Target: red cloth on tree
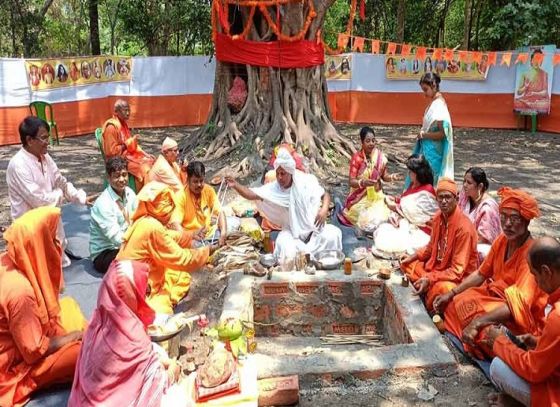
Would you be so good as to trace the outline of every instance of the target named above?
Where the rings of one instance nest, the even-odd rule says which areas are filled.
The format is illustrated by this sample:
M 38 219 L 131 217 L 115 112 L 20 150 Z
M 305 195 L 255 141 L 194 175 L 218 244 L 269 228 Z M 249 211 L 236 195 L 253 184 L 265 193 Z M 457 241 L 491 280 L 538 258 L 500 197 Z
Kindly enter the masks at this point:
M 217 59 L 222 62 L 238 63 L 256 66 L 263 66 L 281 68 L 306 68 L 324 64 L 324 48 L 322 42 L 317 43 L 316 41 L 302 40 L 290 42 L 286 41 L 261 42 L 245 40 L 240 38 L 233 39 L 224 34 L 216 33 L 215 41 L 216 55 Z

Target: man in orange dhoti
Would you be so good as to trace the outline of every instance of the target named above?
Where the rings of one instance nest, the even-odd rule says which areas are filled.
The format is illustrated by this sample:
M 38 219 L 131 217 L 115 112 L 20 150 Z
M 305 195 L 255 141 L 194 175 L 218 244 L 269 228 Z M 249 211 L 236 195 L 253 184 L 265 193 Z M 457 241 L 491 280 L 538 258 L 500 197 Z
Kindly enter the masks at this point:
M 435 299 L 434 306 L 441 313 L 445 308 L 445 329 L 462 340 L 466 351 L 481 359 L 493 355 L 491 349 L 484 347 L 482 340 L 484 336 L 483 328 L 494 323 L 503 323 L 515 334 L 529 333 L 536 334 L 539 330 L 546 300 L 546 294 L 539 289 L 527 262 L 527 254 L 533 242 L 528 227 L 531 220 L 540 214 L 536 200 L 525 191 L 502 188 L 497 192 L 501 198 L 500 207 L 501 224 L 503 232 L 494 242 L 488 255 L 481 267 L 450 292 Z
M 113 117 L 107 120 L 102 127 L 102 143 L 104 155 L 106 160 L 117 155 L 122 156 L 127 159 L 129 173 L 135 177 L 136 185 L 136 189 L 139 191 L 143 185 L 147 174 L 154 162 L 154 157 L 144 152 L 138 144 L 137 139 L 138 135 L 132 136 L 127 122 L 130 115 L 130 108 L 128 103 L 124 100 L 116 100 L 114 107 L 114 113 Z
M 149 282 L 151 293 L 148 299 L 149 305 L 157 312 L 163 314 L 173 314 L 173 308 L 188 292 L 191 280 L 190 273 L 202 267 L 206 262 L 209 256 L 217 249 L 217 245 L 207 246 L 196 249 L 191 249 L 194 232 L 180 232 L 172 230 L 167 227 L 175 207 L 173 193 L 169 187 L 156 181 L 145 185 L 137 197 L 139 202 L 137 210 L 133 216 L 133 223 L 125 234 L 123 240 L 123 244 L 116 258 L 120 260 L 136 260 L 145 262 L 150 265 Z
M 169 185 L 175 194 L 182 193 L 186 182 L 186 174 L 180 167 L 177 162 L 178 154 L 178 145 L 176 141 L 168 137 L 167 136 L 162 145 L 161 153 L 156 160 L 153 166 L 148 173 L 147 178 L 147 182 L 156 181 Z
M 15 221 L 4 234 L 8 251 L 0 255 L 0 406 L 19 406 L 25 404 L 36 390 L 46 388 L 57 383 L 71 383 L 76 363 L 80 348 L 82 333 L 87 324 L 75 301 L 68 297 L 59 300 L 59 295 L 62 284 L 62 256 L 61 245 L 57 238 L 57 232 L 60 216 L 60 209 L 55 207 L 40 207 L 27 212 Z
M 493 350 L 496 355 L 490 367 L 491 378 L 497 388 L 527 406 L 539 407 L 544 406 L 560 407 L 560 244 L 554 238 L 546 237 L 536 241 L 529 250 L 528 259 L 532 273 L 540 289 L 548 294 L 547 306 L 544 310 L 545 320 L 541 334 L 537 336 L 526 334 L 517 337 L 529 350 L 524 350 L 517 346 L 505 336 L 503 330 L 492 326 L 487 332 L 485 345 Z M 507 405 L 503 399 L 493 397 L 493 405 Z
M 436 213 L 433 219 L 433 227 L 428 245 L 401 261 L 401 270 L 412 280 L 416 295 L 425 295 L 425 303 L 429 312 L 433 311 L 433 301 L 437 296 L 448 292 L 459 284 L 465 276 L 476 270 L 478 264 L 477 243 L 478 239 L 476 230 L 468 218 L 457 206 L 457 187 L 454 181 L 448 178 L 440 178 L 437 187 L 437 199 L 440 210 Z

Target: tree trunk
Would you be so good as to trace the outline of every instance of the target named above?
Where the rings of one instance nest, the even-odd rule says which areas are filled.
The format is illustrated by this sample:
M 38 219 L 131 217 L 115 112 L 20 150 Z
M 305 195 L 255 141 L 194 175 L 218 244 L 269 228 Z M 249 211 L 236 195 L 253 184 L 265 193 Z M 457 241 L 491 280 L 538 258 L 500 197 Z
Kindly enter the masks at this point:
M 472 22 L 472 16 L 473 0 L 465 0 L 464 15 L 464 27 L 463 38 L 462 49 L 467 50 L 470 48 L 470 38 Z
M 183 147 L 183 151 L 193 149 L 197 144 L 205 147 L 205 159 L 216 159 L 228 154 L 239 147 L 250 145 L 251 153 L 256 154 L 263 158 L 271 147 L 280 142 L 293 143 L 299 151 L 307 157 L 315 169 L 319 166 L 335 165 L 331 158 L 334 152 L 349 158 L 354 149 L 353 144 L 339 134 L 331 121 L 327 98 L 327 86 L 322 65 L 309 68 L 286 69 L 226 63 L 217 61 L 216 67 L 212 107 L 207 123 L 195 137 L 191 137 Z M 307 2 L 284 5 L 280 9 L 282 33 L 286 35 L 295 35 L 300 31 L 308 13 Z M 228 106 L 228 95 L 235 76 L 241 77 L 247 85 L 247 98 L 239 113 L 232 112 Z M 326 11 L 336 0 L 314 0 L 317 15 L 310 26 L 305 39 L 315 39 L 318 31 L 322 27 Z M 270 41 L 275 39 L 264 18 L 256 20 L 250 32 L 248 40 L 259 41 Z M 243 26 L 247 25 L 248 13 L 242 6 L 240 15 L 235 15 L 235 19 L 242 18 Z M 270 15 L 276 20 L 277 12 L 275 7 L 269 7 Z
M 397 15 L 397 36 L 396 41 L 400 43 L 404 42 L 405 27 L 406 7 L 406 0 L 399 0 L 398 2 Z
M 89 7 L 90 37 L 91 51 L 92 55 L 100 55 L 101 53 L 100 45 L 99 28 L 99 19 L 98 4 L 98 0 L 89 0 Z

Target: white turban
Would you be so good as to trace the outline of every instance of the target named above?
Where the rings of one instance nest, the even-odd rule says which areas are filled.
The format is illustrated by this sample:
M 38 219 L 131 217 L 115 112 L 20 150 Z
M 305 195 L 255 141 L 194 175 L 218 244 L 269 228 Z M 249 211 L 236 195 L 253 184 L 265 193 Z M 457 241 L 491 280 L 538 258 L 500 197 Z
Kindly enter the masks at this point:
M 178 147 L 178 145 L 176 141 L 169 137 L 166 137 L 162 145 L 162 152 L 164 152 L 168 150 L 173 148 Z
M 276 156 L 274 164 L 274 168 L 282 167 L 285 171 L 294 176 L 296 169 L 296 163 L 291 154 L 284 148 L 280 148 Z

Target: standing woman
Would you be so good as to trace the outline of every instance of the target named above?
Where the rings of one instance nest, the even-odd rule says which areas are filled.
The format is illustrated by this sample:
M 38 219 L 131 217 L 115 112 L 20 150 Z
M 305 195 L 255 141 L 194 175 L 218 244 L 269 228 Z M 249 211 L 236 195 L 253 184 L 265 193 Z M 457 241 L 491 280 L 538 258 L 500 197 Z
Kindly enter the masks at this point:
M 453 133 L 451 119 L 446 103 L 439 89 L 439 85 L 441 80 L 438 74 L 430 72 L 426 72 L 421 78 L 419 83 L 426 98 L 431 101 L 424 114 L 422 127 L 418 135 L 413 154 L 419 154 L 425 156 L 429 163 L 434 175 L 434 185 L 437 185 L 438 179 L 442 177 L 454 178 L 453 143 Z M 407 188 L 411 180 L 407 177 L 406 186 Z

